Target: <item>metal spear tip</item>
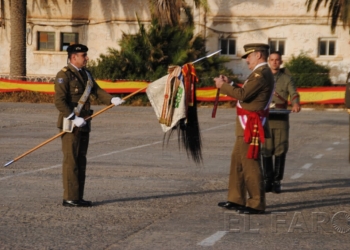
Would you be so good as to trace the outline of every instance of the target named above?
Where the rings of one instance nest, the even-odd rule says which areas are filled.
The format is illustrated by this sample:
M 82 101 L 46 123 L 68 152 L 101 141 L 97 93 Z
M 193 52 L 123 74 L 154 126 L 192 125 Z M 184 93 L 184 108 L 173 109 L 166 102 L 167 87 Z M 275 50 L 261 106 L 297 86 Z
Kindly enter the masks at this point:
M 206 56 L 209 57 L 210 57 L 220 52 L 221 52 L 221 48 L 220 50 L 214 52 Z
M 6 167 L 13 163 L 15 161 L 13 160 L 10 161 L 3 166 Z
M 198 59 L 192 62 L 192 64 L 193 64 L 206 58 L 208 58 L 222 51 L 220 50 L 222 49 L 219 50 L 208 55 Z

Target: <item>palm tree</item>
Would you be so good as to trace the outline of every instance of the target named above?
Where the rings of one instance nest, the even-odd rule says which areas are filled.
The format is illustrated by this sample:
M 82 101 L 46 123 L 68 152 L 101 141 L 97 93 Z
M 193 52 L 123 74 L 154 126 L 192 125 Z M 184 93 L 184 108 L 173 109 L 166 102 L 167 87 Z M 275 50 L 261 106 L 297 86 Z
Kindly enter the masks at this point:
M 317 1 L 311 0 L 306 0 L 307 11 L 310 11 L 314 3 L 315 7 L 314 5 L 315 16 L 317 16 L 317 12 L 324 1 L 324 3 L 325 8 L 326 7 L 328 3 L 328 15 L 331 19 L 331 29 L 332 33 L 334 33 L 339 19 L 342 23 L 344 29 L 346 26 L 350 27 L 350 20 L 349 16 L 350 12 L 350 1 L 344 0 L 315 0 Z
M 152 17 L 158 20 L 158 23 L 163 27 L 167 25 L 173 26 L 177 26 L 180 22 L 180 16 L 181 8 L 182 8 L 186 11 L 187 17 L 191 17 L 192 16 L 188 14 L 189 9 L 185 1 L 183 0 L 150 0 L 150 6 Z M 194 3 L 197 8 L 203 7 L 203 8 L 206 13 L 209 9 L 207 0 L 194 0 Z M 191 19 L 190 22 L 192 21 Z
M 179 22 L 180 18 L 180 11 L 182 4 L 182 0 L 152 0 L 150 1 L 151 5 L 151 10 L 152 16 L 153 16 L 157 19 L 158 19 L 160 25 L 163 26 L 168 25 L 173 26 L 177 26 Z
M 27 4 L 27 0 L 11 0 L 10 4 L 10 8 L 11 36 L 10 64 L 10 78 L 13 79 L 18 77 L 22 77 L 26 76 L 26 17 L 27 9 L 26 11 Z

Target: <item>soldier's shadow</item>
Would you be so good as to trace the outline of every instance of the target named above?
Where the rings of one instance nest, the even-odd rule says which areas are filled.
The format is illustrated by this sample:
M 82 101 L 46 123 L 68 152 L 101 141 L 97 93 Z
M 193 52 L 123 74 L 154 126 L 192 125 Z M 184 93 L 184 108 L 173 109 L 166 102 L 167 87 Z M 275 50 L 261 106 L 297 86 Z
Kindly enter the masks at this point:
M 315 190 L 322 190 L 322 194 L 332 193 L 331 195 L 325 199 L 323 195 L 321 196 L 317 192 L 313 197 L 317 197 L 313 200 L 303 199 L 305 200 L 291 202 L 268 205 L 268 209 L 272 212 L 279 212 L 296 211 L 304 209 L 308 209 L 326 207 L 333 207 L 331 206 L 350 204 L 350 199 L 349 192 L 345 193 L 345 192 L 333 194 L 335 193 L 334 189 L 339 188 L 350 188 L 350 179 L 331 179 L 329 180 L 324 180 L 308 182 L 301 182 L 283 183 L 282 187 L 282 193 L 277 195 L 283 196 L 283 193 L 297 193 L 310 191 Z M 305 197 L 305 195 L 302 196 Z
M 313 200 L 305 200 L 286 203 L 272 204 L 268 206 L 268 212 L 277 212 L 297 211 L 302 209 L 315 208 L 325 207 L 337 205 L 350 204 L 350 198 L 348 194 L 341 193 L 326 199 L 322 198 L 317 198 Z M 342 188 L 350 188 L 350 183 L 349 179 L 333 179 L 331 180 L 324 180 L 308 182 L 301 182 L 283 183 L 282 193 L 278 195 L 282 198 L 284 193 L 296 193 L 305 192 L 313 190 L 323 190 L 323 193 L 328 193 L 327 189 Z M 130 197 L 115 199 L 106 200 L 94 202 L 94 206 L 96 206 L 113 203 L 119 202 L 138 201 L 154 199 L 163 199 L 167 198 L 198 195 L 214 193 L 227 192 L 227 189 L 221 189 L 217 190 L 209 190 L 194 192 L 187 192 L 164 194 L 140 197 Z M 341 197 L 345 195 L 348 197 Z
M 294 182 L 286 183 L 282 182 L 283 192 L 283 193 L 298 192 L 317 190 L 331 188 L 343 188 L 350 187 L 350 178 L 346 179 L 335 179 L 325 180 L 306 182 Z
M 314 208 L 318 210 L 319 212 L 322 207 L 330 207 L 338 205 L 346 205 L 350 204 L 350 198 L 346 197 L 347 198 L 339 198 L 335 199 L 333 198 L 325 199 L 321 199 L 307 200 L 295 202 L 277 204 L 273 205 L 268 205 L 267 210 L 271 213 L 278 212 L 299 211 L 305 209 L 310 209 Z M 341 194 L 344 195 L 346 194 Z
M 133 197 L 116 199 L 106 200 L 94 202 L 94 206 L 97 206 L 112 203 L 130 201 L 138 201 L 154 199 L 161 199 L 174 197 L 189 196 L 207 194 L 214 193 L 227 192 L 227 189 L 221 189 L 217 190 L 209 190 L 194 192 L 173 193 L 167 194 L 156 195 L 141 197 Z

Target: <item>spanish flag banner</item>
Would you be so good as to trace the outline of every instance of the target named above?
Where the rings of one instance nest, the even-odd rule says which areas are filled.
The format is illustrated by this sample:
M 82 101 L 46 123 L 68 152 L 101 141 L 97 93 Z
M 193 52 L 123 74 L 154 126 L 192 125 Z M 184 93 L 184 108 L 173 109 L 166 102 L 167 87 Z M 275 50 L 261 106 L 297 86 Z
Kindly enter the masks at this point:
M 329 87 L 297 88 L 300 95 L 301 104 L 309 103 L 328 104 L 343 104 L 345 96 L 345 86 L 335 87 Z M 0 92 L 35 91 L 50 94 L 54 94 L 54 84 L 47 82 L 35 82 L 14 80 L 0 79 Z M 111 94 L 131 93 L 135 91 L 148 86 L 149 82 L 143 81 L 118 81 L 114 82 L 105 80 L 96 80 L 99 86 Z M 208 102 L 214 102 L 216 95 L 216 88 L 212 87 L 203 87 L 196 90 L 197 101 Z M 220 102 L 233 101 L 236 99 L 221 94 L 219 100 Z

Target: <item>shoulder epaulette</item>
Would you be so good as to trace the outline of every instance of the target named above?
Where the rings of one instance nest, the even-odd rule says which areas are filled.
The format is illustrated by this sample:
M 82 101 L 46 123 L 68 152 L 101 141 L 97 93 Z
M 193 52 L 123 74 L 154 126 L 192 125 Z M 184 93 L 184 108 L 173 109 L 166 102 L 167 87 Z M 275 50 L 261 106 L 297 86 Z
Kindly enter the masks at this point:
M 66 66 L 62 68 L 62 71 L 65 72 L 68 70 L 68 67 Z

